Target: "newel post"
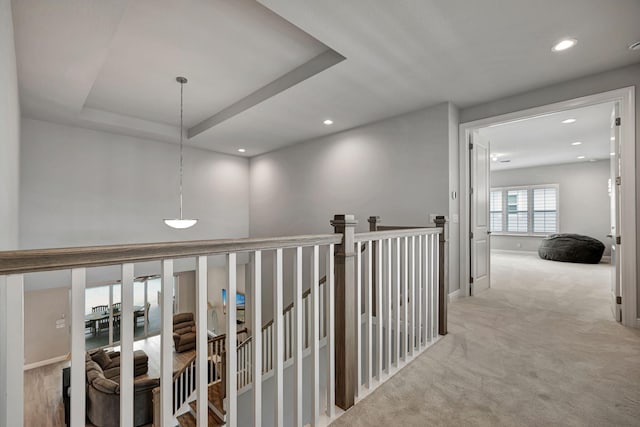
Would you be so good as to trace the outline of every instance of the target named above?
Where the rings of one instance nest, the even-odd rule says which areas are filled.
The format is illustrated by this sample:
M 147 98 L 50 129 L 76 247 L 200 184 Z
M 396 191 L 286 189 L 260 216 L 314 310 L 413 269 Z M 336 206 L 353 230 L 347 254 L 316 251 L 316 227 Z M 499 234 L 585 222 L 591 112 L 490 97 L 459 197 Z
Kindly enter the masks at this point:
M 335 215 L 331 223 L 336 233 L 342 233 L 342 243 L 336 246 L 335 253 L 335 374 L 335 397 L 336 405 L 345 410 L 354 405 L 357 388 L 357 333 L 358 311 L 356 305 L 355 262 L 355 228 L 357 224 L 354 215 Z
M 441 335 L 445 335 L 448 333 L 447 328 L 447 307 L 449 290 L 447 265 L 448 267 L 447 256 L 447 223 L 444 216 L 436 216 L 435 222 L 437 227 L 442 228 L 443 232 L 439 234 L 438 261 L 439 259 L 438 278 L 438 321 L 439 329 L 438 333 Z

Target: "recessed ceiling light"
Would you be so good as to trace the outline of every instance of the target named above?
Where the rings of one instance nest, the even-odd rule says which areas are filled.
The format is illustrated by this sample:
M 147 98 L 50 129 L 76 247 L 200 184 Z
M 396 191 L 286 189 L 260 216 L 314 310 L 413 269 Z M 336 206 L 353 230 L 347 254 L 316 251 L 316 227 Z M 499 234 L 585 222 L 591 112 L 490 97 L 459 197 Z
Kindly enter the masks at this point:
M 636 42 L 631 44 L 627 47 L 631 50 L 640 50 L 640 41 L 638 41 Z
M 322 122 L 326 125 L 332 125 L 334 123 L 333 120 L 329 119 L 327 119 Z
M 610 138 L 611 141 L 615 141 L 615 137 L 613 136 L 611 137 Z
M 239 148 L 237 151 L 241 153 L 245 153 L 246 151 L 247 150 L 243 148 Z
M 615 156 L 615 152 L 610 152 L 611 157 L 612 156 Z
M 560 123 L 567 124 L 568 124 L 576 122 L 576 119 L 574 118 L 571 118 L 564 120 Z
M 578 40 L 570 38 L 566 38 L 561 40 L 553 46 L 552 51 L 557 52 L 563 51 L 568 49 L 576 45 L 577 41 Z
M 582 144 L 582 142 L 577 141 L 570 144 L 573 146 L 577 146 Z
M 584 156 L 578 156 L 577 159 L 583 159 L 586 157 Z

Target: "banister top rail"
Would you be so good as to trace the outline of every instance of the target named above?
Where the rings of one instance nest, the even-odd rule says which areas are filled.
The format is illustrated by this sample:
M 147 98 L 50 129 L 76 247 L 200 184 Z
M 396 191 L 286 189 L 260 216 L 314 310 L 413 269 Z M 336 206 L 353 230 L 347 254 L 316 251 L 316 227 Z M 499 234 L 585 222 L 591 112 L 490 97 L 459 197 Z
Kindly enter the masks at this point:
M 355 242 L 361 242 L 373 240 L 381 240 L 391 238 L 403 237 L 428 234 L 438 234 L 443 232 L 443 227 L 428 227 L 426 228 L 421 228 L 399 229 L 379 231 L 370 232 L 356 233 L 354 238 Z
M 118 264 L 159 260 L 170 258 L 174 259 L 204 255 L 219 255 L 231 252 L 245 252 L 257 250 L 268 250 L 301 246 L 339 244 L 342 238 L 341 234 L 321 234 L 319 235 L 308 235 L 277 237 L 208 240 L 135 244 L 49 249 L 40 249 L 9 251 L 0 251 L 0 275 L 15 274 L 85 267 L 93 267 Z

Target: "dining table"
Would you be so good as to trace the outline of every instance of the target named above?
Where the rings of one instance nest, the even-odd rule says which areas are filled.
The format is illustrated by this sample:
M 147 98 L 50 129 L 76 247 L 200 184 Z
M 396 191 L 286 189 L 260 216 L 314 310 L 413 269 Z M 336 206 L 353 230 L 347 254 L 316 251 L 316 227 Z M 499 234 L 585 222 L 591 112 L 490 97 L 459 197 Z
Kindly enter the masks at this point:
M 92 312 L 85 315 L 85 322 L 91 322 L 92 326 L 92 332 L 94 335 L 96 330 L 99 322 L 108 319 L 110 316 L 110 309 Z M 134 319 L 134 328 L 135 326 L 135 319 L 141 316 L 144 316 L 145 314 L 144 306 L 138 305 L 133 305 Z M 114 327 L 119 327 L 120 322 L 121 310 L 113 311 L 113 319 Z

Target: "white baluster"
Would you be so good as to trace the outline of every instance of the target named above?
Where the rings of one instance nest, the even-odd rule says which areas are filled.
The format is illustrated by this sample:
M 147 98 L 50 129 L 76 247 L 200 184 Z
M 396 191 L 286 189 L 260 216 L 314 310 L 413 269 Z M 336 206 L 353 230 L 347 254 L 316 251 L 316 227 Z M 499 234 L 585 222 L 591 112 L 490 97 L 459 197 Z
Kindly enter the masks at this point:
M 434 257 L 433 255 L 435 268 L 434 269 L 434 330 L 433 335 L 436 339 L 438 336 L 439 302 L 438 304 L 439 298 L 439 252 L 438 248 L 439 244 L 439 235 L 434 235 Z
M 335 389 L 335 311 L 334 288 L 335 284 L 334 279 L 334 245 L 330 244 L 327 255 L 327 279 L 325 285 L 326 298 L 325 299 L 325 306 L 327 310 L 326 316 L 327 356 L 326 382 L 327 386 L 327 406 L 326 410 L 327 416 L 331 419 L 334 415 Z
M 379 382 L 382 376 L 384 348 L 383 345 L 383 284 L 384 280 L 383 273 L 383 265 L 382 258 L 383 244 L 382 240 L 377 240 L 376 261 L 376 267 L 377 271 L 376 276 L 376 314 L 377 326 L 376 330 L 377 342 L 377 353 L 376 374 L 376 378 Z
M 161 375 L 160 379 L 161 391 L 161 424 L 163 427 L 172 425 L 173 421 L 173 412 L 172 408 L 173 388 L 172 380 L 173 368 L 173 304 L 173 260 L 163 260 L 161 270 L 161 292 L 162 296 L 161 319 L 162 326 L 161 331 Z
M 86 276 L 86 268 L 71 269 L 71 278 L 72 284 L 71 295 L 71 319 L 72 323 L 71 340 L 71 421 L 72 427 L 85 427 L 85 369 L 84 365 L 85 353 L 84 321 Z
M 372 241 L 368 241 L 367 246 L 367 282 L 365 286 L 365 307 L 366 319 L 365 342 L 366 355 L 365 366 L 365 384 L 367 388 L 370 388 L 372 375 L 372 363 L 373 359 L 372 354 L 372 323 L 373 319 L 372 314 L 372 301 L 373 279 L 372 274 L 373 270 L 372 261 Z
M 274 322 L 273 327 L 275 335 L 275 364 L 274 371 L 275 392 L 274 427 L 282 427 L 284 415 L 283 412 L 283 367 L 284 363 L 283 322 L 283 291 L 283 265 L 282 261 L 283 253 L 283 249 L 277 249 L 276 252 L 274 274 L 275 272 L 273 304 Z
M 262 270 L 261 265 L 262 260 L 261 251 L 255 251 L 253 263 L 254 269 L 253 276 L 254 280 L 252 304 L 252 310 L 253 316 L 252 320 L 253 350 L 253 395 L 254 411 L 253 426 L 260 427 L 262 419 L 262 379 L 263 363 L 262 355 L 264 351 L 263 342 L 261 304 L 262 300 L 261 293 L 262 288 L 261 281 Z
M 395 329 L 395 349 L 394 347 L 396 368 L 400 368 L 401 340 L 402 331 L 400 314 L 401 310 L 401 294 L 400 296 L 402 279 L 401 272 L 401 243 L 400 238 L 396 238 L 396 251 L 395 262 L 396 270 L 394 287 Z
M 402 333 L 401 348 L 403 362 L 407 360 L 408 348 L 408 334 L 409 330 L 408 325 L 409 321 L 408 310 L 408 261 L 409 256 L 408 251 L 408 236 L 402 239 L 403 244 L 401 253 L 402 259 L 402 298 L 401 302 L 402 306 L 403 327 L 401 329 Z
M 120 425 L 124 426 L 133 425 L 134 413 L 133 401 L 134 401 L 133 381 L 134 375 L 133 352 L 134 329 L 133 318 L 133 295 L 134 265 L 131 263 L 122 264 L 121 271 L 121 303 L 120 336 L 121 345 L 120 368 Z
M 408 302 L 409 306 L 409 331 L 408 346 L 409 356 L 413 357 L 415 345 L 415 337 L 416 301 L 415 294 L 416 296 L 415 281 L 416 277 L 415 272 L 416 265 L 415 260 L 415 236 L 411 236 L 409 247 L 409 267 L 410 271 L 409 276 L 409 298 L 410 302 Z
M 22 426 L 24 415 L 24 373 L 23 369 L 24 361 L 24 279 L 22 274 L 16 275 L 0 276 L 0 390 L 8 392 L 0 395 L 0 426 Z M 72 344 L 76 345 L 78 349 L 74 351 L 72 346 L 72 370 L 71 381 L 77 391 L 72 388 L 71 421 L 73 426 L 84 426 L 84 389 L 84 286 L 77 285 L 76 293 L 72 288 Z M 77 312 L 74 318 L 73 313 L 74 307 Z M 83 319 L 81 323 L 79 318 Z
M 196 316 L 197 322 L 196 335 L 196 395 L 198 408 L 202 408 L 197 413 L 197 424 L 200 426 L 206 426 L 208 422 L 207 411 L 202 410 L 208 406 L 208 369 L 207 365 L 208 357 L 207 334 L 207 291 L 208 287 L 207 276 L 207 256 L 197 256 L 196 275 Z
M 236 307 L 237 275 L 236 271 L 237 267 L 235 253 L 229 253 L 227 256 L 227 307 L 226 330 L 226 349 L 227 355 L 226 359 L 227 397 L 227 427 L 237 427 L 237 339 L 236 335 L 237 329 L 236 323 L 237 318 Z
M 297 247 L 294 260 L 294 294 L 295 332 L 294 373 L 295 392 L 294 415 L 293 422 L 294 426 L 298 427 L 303 425 L 303 326 L 303 301 L 302 297 L 303 291 L 302 272 L 302 247 Z
M 425 253 L 424 257 L 425 261 L 425 282 L 426 290 L 425 294 L 426 302 L 426 309 L 425 338 L 428 343 L 432 341 L 433 303 L 433 289 L 432 285 L 433 279 L 432 246 L 432 241 L 431 234 L 425 235 Z
M 356 375 L 357 379 L 356 388 L 356 397 L 361 396 L 362 378 L 362 311 L 362 263 L 361 242 L 356 242 L 356 284 L 355 282 L 356 290 L 356 307 L 354 311 L 356 316 L 356 356 L 357 360 L 356 365 Z
M 417 320 L 417 325 L 418 347 L 420 351 L 424 346 L 423 330 L 424 326 L 423 317 L 424 306 L 422 301 L 423 297 L 423 253 L 422 249 L 423 245 L 423 236 L 419 234 L 417 242 L 417 254 L 416 258 L 417 262 L 417 297 L 416 299 L 418 307 L 417 311 L 418 315 Z
M 386 320 L 385 325 L 387 329 L 386 332 L 386 341 L 387 349 L 386 347 L 387 361 L 386 370 L 388 374 L 392 372 L 392 353 L 393 349 L 392 342 L 392 333 L 393 327 L 392 323 L 393 291 L 394 286 L 392 276 L 392 251 L 393 247 L 391 239 L 387 239 L 386 250 L 386 273 L 387 278 L 385 286 L 386 295 L 385 306 L 385 318 Z
M 314 245 L 312 255 L 312 280 L 311 284 L 312 322 L 311 350 L 312 354 L 312 396 L 311 423 L 313 427 L 318 427 L 320 412 L 319 405 L 320 394 L 319 364 L 319 300 L 318 296 L 319 290 L 319 246 Z

